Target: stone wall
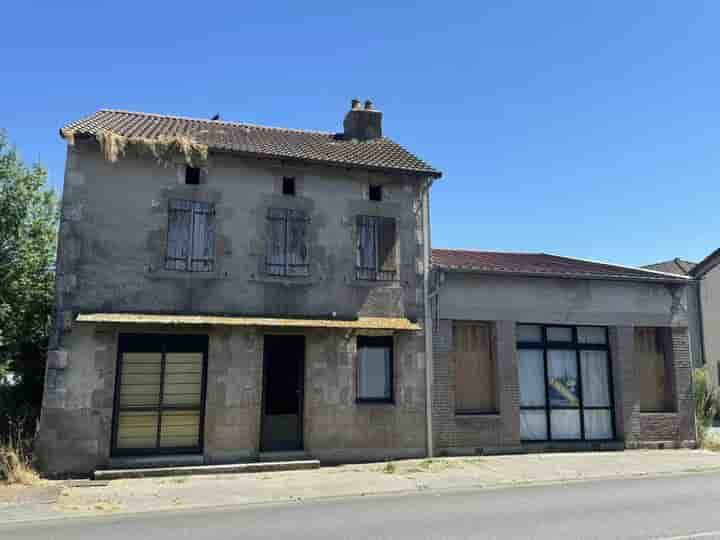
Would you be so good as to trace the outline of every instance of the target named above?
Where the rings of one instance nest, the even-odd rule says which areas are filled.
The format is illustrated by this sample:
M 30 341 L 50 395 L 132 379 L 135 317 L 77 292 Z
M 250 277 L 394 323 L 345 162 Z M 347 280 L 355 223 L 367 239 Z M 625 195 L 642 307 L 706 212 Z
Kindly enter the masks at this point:
M 74 323 L 79 312 L 113 312 L 328 317 L 387 316 L 423 320 L 423 246 L 421 197 L 424 178 L 240 157 L 227 154 L 211 154 L 199 186 L 184 185 L 184 163 L 164 166 L 149 158 L 127 156 L 112 164 L 105 160 L 94 142 L 80 140 L 68 148 L 57 261 L 56 319 L 51 339 L 38 449 L 44 471 L 77 473 L 108 465 L 117 332 Z M 424 385 L 424 348 L 422 336 L 397 338 L 402 354 L 397 355 L 398 401 L 393 407 L 344 405 L 349 398 L 351 354 L 333 333 L 308 332 L 307 387 L 306 447 L 326 453 L 329 459 L 359 459 L 387 453 L 417 454 L 424 443 Z M 249 459 L 258 454 L 262 366 L 262 336 L 258 332 L 214 329 L 210 333 L 204 460 L 213 462 Z M 163 269 L 170 198 L 210 202 L 215 208 L 215 268 L 209 273 L 174 272 Z M 266 275 L 267 211 L 272 207 L 304 210 L 308 218 L 309 275 L 295 279 Z M 355 280 L 355 215 L 368 214 L 397 219 L 397 279 L 389 282 L 363 282 Z M 282 196 L 282 176 L 296 177 L 296 197 Z M 368 200 L 369 184 L 384 186 L 382 203 Z M 328 375 L 327 388 L 321 396 L 311 377 Z M 317 358 L 327 358 L 328 368 L 316 367 Z

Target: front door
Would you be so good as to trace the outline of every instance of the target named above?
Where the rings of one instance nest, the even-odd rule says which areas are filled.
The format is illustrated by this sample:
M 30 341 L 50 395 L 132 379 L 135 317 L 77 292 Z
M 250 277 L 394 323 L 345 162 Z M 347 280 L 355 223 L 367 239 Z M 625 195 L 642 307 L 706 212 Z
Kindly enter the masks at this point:
M 302 439 L 302 426 L 305 336 L 287 335 L 266 335 L 264 341 L 264 367 L 263 410 L 261 444 L 261 451 L 282 451 L 301 450 L 303 446 Z

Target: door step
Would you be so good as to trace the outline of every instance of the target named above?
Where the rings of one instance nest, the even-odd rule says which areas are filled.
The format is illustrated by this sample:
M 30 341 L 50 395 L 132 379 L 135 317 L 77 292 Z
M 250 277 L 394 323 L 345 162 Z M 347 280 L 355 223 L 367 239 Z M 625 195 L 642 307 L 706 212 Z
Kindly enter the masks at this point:
M 112 480 L 126 478 L 143 478 L 177 476 L 198 475 L 232 474 L 245 473 L 270 472 L 316 469 L 320 466 L 319 460 L 308 460 L 259 462 L 217 465 L 201 465 L 158 467 L 154 467 L 96 470 L 93 475 L 95 480 Z
M 261 462 L 275 462 L 280 461 L 287 462 L 312 460 L 312 457 L 306 451 L 269 451 L 265 452 L 260 452 L 258 459 Z
M 174 455 L 170 455 L 115 457 L 110 459 L 110 469 L 128 469 L 159 468 L 189 466 L 199 466 L 204 464 L 204 458 L 202 454 L 178 454 Z

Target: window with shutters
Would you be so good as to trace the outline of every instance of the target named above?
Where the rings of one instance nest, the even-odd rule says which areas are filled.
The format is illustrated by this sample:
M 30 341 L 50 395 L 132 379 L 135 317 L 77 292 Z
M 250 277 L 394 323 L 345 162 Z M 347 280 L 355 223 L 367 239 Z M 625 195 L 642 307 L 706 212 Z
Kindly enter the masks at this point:
M 496 367 L 492 352 L 491 335 L 492 335 L 490 323 L 474 322 L 456 322 L 453 326 L 453 350 L 455 362 L 455 413 L 460 414 L 485 413 L 497 413 Z
M 169 201 L 166 261 L 165 266 L 167 270 L 198 272 L 212 272 L 214 268 L 214 208 L 212 204 L 206 202 L 174 199 Z
M 266 257 L 266 267 L 268 275 L 285 276 L 306 276 L 309 272 L 309 252 L 307 242 L 307 226 L 308 220 L 304 212 L 298 210 L 272 208 L 268 210 L 268 243 Z
M 636 327 L 634 333 L 634 355 L 640 376 L 640 406 L 641 412 L 672 412 L 676 410 L 674 395 L 670 329 L 668 328 Z
M 396 279 L 397 273 L 396 250 L 396 222 L 394 218 L 374 216 L 357 216 L 357 242 L 356 265 L 356 279 L 363 280 L 390 281 Z

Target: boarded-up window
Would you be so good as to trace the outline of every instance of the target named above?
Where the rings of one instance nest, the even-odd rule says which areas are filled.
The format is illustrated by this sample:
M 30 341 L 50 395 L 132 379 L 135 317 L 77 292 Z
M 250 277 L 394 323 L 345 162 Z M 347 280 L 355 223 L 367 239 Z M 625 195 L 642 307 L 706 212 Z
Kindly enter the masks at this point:
M 496 368 L 491 340 L 492 332 L 490 323 L 462 322 L 455 322 L 453 330 L 453 347 L 455 362 L 455 408 L 457 413 L 488 413 L 497 412 Z
M 307 242 L 307 219 L 305 213 L 298 210 L 271 208 L 268 211 L 268 241 L 266 257 L 267 272 L 271 275 L 290 276 L 307 275 L 309 271 L 309 252 Z
M 397 238 L 396 231 L 396 222 L 394 218 L 374 216 L 359 216 L 357 218 L 357 242 L 356 265 L 356 278 L 363 280 L 394 280 L 397 274 L 396 243 Z
M 215 235 L 214 224 L 214 207 L 210 203 L 197 201 L 181 200 L 170 200 L 168 211 L 168 231 L 167 236 L 166 269 L 171 270 L 202 272 L 211 272 L 214 268 Z
M 634 347 L 634 358 L 638 367 L 641 411 L 648 412 L 667 412 L 675 410 L 674 399 L 674 389 L 672 373 L 672 361 L 670 353 L 670 341 L 669 328 L 635 328 Z

